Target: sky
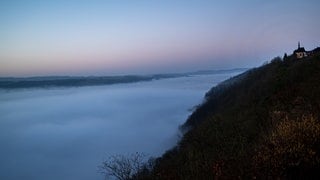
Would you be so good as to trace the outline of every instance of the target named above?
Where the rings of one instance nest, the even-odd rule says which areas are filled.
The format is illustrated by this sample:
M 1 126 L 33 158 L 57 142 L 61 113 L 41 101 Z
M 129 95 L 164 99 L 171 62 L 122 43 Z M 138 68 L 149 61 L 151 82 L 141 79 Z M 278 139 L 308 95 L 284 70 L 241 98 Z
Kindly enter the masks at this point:
M 0 0 L 0 76 L 36 76 L 59 75 L 101 75 L 182 72 L 206 69 L 225 69 L 241 67 L 254 67 L 260 65 L 276 56 L 282 56 L 286 51 L 289 55 L 297 46 L 298 40 L 308 51 L 320 45 L 320 13 L 318 9 L 320 1 L 316 0 L 268 0 L 221 1 L 211 0 L 178 0 L 174 1 L 164 0 L 56 0 L 52 1 L 40 0 Z

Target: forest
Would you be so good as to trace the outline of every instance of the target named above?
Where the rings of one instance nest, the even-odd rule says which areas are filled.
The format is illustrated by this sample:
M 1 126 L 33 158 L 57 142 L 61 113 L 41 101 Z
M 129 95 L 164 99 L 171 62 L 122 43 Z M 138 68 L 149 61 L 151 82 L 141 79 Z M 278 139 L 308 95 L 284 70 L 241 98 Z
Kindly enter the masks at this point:
M 166 152 L 163 156 L 152 161 L 152 165 L 140 166 L 136 174 L 127 177 L 134 179 L 292 179 L 299 178 L 315 179 L 320 178 L 320 54 L 319 50 L 311 55 L 298 60 L 295 55 L 287 56 L 283 58 L 277 57 L 260 67 L 251 69 L 237 76 L 231 78 L 214 87 L 206 94 L 204 102 L 198 107 L 181 127 L 184 134 L 178 145 Z

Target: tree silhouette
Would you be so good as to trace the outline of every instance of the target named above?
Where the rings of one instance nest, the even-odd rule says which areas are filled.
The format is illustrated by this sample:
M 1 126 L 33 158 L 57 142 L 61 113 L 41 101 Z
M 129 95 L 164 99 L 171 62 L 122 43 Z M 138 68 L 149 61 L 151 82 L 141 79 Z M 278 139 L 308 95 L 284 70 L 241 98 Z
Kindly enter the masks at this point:
M 120 180 L 137 179 L 139 179 L 138 174 L 143 174 L 143 172 L 148 171 L 153 167 L 152 162 L 153 162 L 151 158 L 148 161 L 145 154 L 136 152 L 127 156 L 123 155 L 116 155 L 109 157 L 109 159 L 103 162 L 101 166 L 99 166 L 99 168 L 100 172 L 104 175 L 106 179 L 111 176 L 116 178 Z

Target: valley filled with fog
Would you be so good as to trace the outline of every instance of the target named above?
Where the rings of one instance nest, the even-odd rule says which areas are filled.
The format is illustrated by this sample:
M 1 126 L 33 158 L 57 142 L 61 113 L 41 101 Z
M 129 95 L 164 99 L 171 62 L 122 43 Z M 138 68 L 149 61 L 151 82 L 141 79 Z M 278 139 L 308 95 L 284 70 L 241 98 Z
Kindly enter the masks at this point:
M 204 95 L 211 87 L 224 80 L 240 72 L 225 74 L 198 75 L 133 83 L 98 86 L 59 88 L 49 88 L 9 90 L 0 90 L 0 179 L 12 180 L 25 179 L 67 180 L 72 179 L 84 180 L 91 179 L 103 179 L 102 175 L 97 172 L 99 164 L 111 155 L 142 152 L 150 156 L 159 156 L 171 147 L 175 145 L 179 138 L 179 125 L 183 124 L 195 106 L 202 102 Z

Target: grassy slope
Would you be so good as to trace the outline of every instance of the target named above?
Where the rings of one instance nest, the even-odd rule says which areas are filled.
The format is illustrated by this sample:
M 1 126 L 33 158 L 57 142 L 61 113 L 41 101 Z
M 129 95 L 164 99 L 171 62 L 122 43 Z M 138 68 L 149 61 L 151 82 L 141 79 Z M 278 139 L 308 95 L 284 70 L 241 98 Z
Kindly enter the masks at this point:
M 283 61 L 279 58 L 261 67 L 250 70 L 236 77 L 230 79 L 210 90 L 206 96 L 206 100 L 189 118 L 183 128 L 190 128 L 176 147 L 166 152 L 161 158 L 157 159 L 153 170 L 145 177 L 155 179 L 207 179 L 220 178 L 224 179 L 237 178 L 273 178 L 278 177 L 283 178 L 313 176 L 318 176 L 320 157 L 320 127 L 319 123 L 320 107 L 320 53 L 299 61 L 292 56 Z

